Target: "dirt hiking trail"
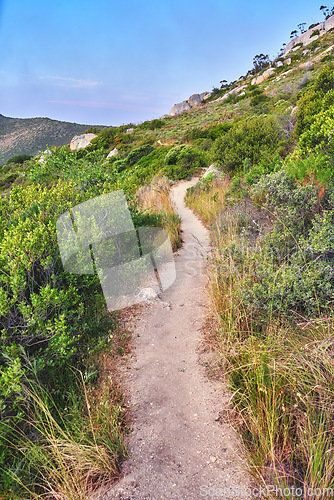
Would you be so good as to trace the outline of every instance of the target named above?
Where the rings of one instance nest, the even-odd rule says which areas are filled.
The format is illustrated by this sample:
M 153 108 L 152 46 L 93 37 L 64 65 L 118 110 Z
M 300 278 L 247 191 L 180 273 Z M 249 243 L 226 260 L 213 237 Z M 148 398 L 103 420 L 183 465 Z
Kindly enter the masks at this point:
M 134 355 L 128 359 L 125 381 L 134 409 L 133 431 L 128 442 L 130 457 L 123 466 L 123 478 L 102 498 L 107 499 L 118 498 L 123 500 L 140 499 L 188 500 L 213 497 L 207 493 L 209 487 L 226 489 L 220 498 L 230 499 L 245 498 L 234 491 L 237 487 L 246 489 L 251 483 L 249 476 L 242 470 L 236 454 L 237 444 L 231 425 L 219 422 L 219 414 L 226 406 L 229 396 L 220 383 L 210 381 L 199 361 L 199 353 L 201 342 L 201 328 L 206 311 L 205 277 L 203 268 L 209 247 L 209 234 L 195 215 L 184 204 L 186 189 L 196 183 L 197 178 L 177 184 L 172 190 L 173 202 L 181 218 L 184 244 L 175 257 L 177 277 L 173 285 L 163 293 L 160 300 L 152 301 L 139 316 L 134 333 Z

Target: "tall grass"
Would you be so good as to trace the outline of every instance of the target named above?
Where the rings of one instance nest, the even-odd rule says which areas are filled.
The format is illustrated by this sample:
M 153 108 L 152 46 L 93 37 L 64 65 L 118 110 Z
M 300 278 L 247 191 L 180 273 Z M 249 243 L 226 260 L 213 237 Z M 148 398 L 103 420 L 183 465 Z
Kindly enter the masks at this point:
M 171 240 L 172 246 L 174 251 L 181 246 L 182 241 L 181 236 L 181 218 L 175 213 L 170 196 L 170 183 L 167 177 L 154 177 L 149 185 L 140 188 L 137 193 L 137 202 L 141 209 L 149 213 L 153 213 L 161 222 L 162 227 L 167 230 Z
M 256 280 L 259 263 L 269 255 L 262 251 L 260 235 L 261 230 L 251 209 L 245 202 L 231 207 L 227 207 L 212 221 L 216 207 L 207 215 L 211 225 L 212 250 L 209 268 L 210 278 L 208 283 L 211 308 L 217 320 L 216 338 L 221 360 L 232 395 L 231 415 L 235 426 L 239 432 L 250 471 L 262 485 L 280 488 L 299 488 L 299 498 L 326 498 L 331 495 L 330 488 L 334 488 L 334 316 L 325 316 L 307 320 L 299 315 L 272 315 L 269 306 L 265 321 L 260 320 L 245 298 L 244 290 L 249 282 Z M 197 189 L 190 204 L 204 210 L 207 202 L 209 207 L 217 188 L 211 185 L 206 191 Z
M 207 225 L 211 223 L 215 218 L 224 205 L 225 195 L 229 185 L 229 181 L 227 177 L 218 177 L 211 174 L 207 177 L 201 180 L 194 187 L 187 189 L 186 200 L 187 204 L 201 219 Z
M 88 390 L 81 374 L 78 386 L 78 397 L 69 406 L 67 415 L 58 412 L 51 395 L 37 383 L 24 388 L 29 405 L 29 419 L 25 428 L 17 429 L 13 435 L 13 442 L 8 442 L 8 446 L 14 446 L 21 457 L 20 462 L 7 472 L 18 485 L 26 500 L 41 498 L 67 500 L 86 500 L 90 493 L 104 484 L 114 481 L 119 475 L 119 459 L 127 454 L 123 440 L 125 431 L 124 420 L 124 406 L 120 389 L 107 377 L 99 383 L 99 389 Z M 3 498 L 23 498 L 19 492 Z

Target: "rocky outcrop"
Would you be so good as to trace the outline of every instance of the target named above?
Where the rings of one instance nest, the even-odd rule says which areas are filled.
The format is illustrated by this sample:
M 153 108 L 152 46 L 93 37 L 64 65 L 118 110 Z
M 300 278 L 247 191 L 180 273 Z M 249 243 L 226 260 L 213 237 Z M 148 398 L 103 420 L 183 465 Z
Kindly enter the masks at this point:
M 183 102 L 175 104 L 174 105 L 170 111 L 169 114 L 169 116 L 178 116 L 191 109 L 191 107 L 188 103 L 187 101 L 183 101 Z
M 303 69 L 312 69 L 313 67 L 313 63 L 312 61 L 308 61 L 304 63 L 303 63 L 298 66 L 298 68 Z
M 212 92 L 203 92 L 200 94 L 200 98 L 201 97 L 203 101 L 207 100 L 210 96 L 211 98 Z
M 257 85 L 268 79 L 271 76 L 275 74 L 275 70 L 271 68 L 268 68 L 262 75 L 258 75 L 260 76 L 254 78 L 251 82 L 252 85 Z
M 316 40 L 320 36 L 321 36 L 334 27 L 334 15 L 323 22 L 306 31 L 301 35 L 295 38 L 288 43 L 285 49 L 284 54 L 288 54 L 297 44 L 302 43 L 304 46 L 309 44 Z M 313 35 L 318 30 L 320 35 Z
M 97 135 L 95 134 L 89 133 L 87 134 L 83 134 L 78 136 L 74 136 L 70 143 L 70 150 L 73 151 L 79 149 L 81 149 L 87 147 L 90 143 Z
M 193 94 L 193 95 L 189 97 L 188 101 L 187 101 L 189 105 L 193 108 L 199 107 L 202 104 L 203 100 L 200 94 Z
M 52 155 L 52 153 L 50 149 L 46 149 L 41 155 L 37 163 L 44 164 L 47 162 L 48 157 Z
M 208 99 L 212 94 L 212 92 L 204 92 L 200 94 L 194 94 L 188 98 L 188 100 L 175 104 L 174 105 L 170 111 L 168 116 L 178 116 L 189 110 L 193 108 L 197 108 L 202 105 L 204 100 Z
M 106 158 L 108 159 L 110 158 L 118 155 L 118 151 L 117 148 L 114 148 L 114 149 L 110 151 Z
M 203 174 L 201 178 L 204 179 L 209 176 L 211 175 L 217 177 L 219 177 L 221 173 L 221 171 L 217 169 L 216 164 L 211 164 L 206 170 L 204 174 Z

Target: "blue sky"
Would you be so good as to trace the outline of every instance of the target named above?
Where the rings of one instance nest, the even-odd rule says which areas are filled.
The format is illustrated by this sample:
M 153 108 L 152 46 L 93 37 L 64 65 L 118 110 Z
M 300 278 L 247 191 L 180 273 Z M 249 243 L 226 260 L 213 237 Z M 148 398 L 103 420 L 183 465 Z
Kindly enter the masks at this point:
M 0 0 L 0 113 L 6 116 L 26 118 L 40 116 L 86 124 L 117 125 L 156 118 L 168 112 L 174 103 L 187 99 L 192 93 L 199 93 L 219 85 L 220 80 L 235 80 L 252 68 L 253 56 L 262 52 L 274 58 L 284 42 L 288 43 L 290 34 L 302 21 L 308 24 L 323 20 L 319 2 L 306 0 L 281 0 L 273 3 L 266 1 L 182 0 L 62 0 Z

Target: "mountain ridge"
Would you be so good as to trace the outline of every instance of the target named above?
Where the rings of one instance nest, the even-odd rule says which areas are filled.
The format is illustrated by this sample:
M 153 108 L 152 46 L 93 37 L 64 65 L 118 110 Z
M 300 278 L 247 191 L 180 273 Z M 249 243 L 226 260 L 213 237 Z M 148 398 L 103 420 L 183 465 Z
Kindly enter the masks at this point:
M 80 124 L 52 119 L 47 117 L 23 118 L 14 118 L 5 116 L 0 113 L 0 164 L 4 163 L 14 156 L 21 154 L 35 155 L 49 147 L 66 145 L 70 142 L 74 135 L 80 134 L 92 126 L 87 124 Z

